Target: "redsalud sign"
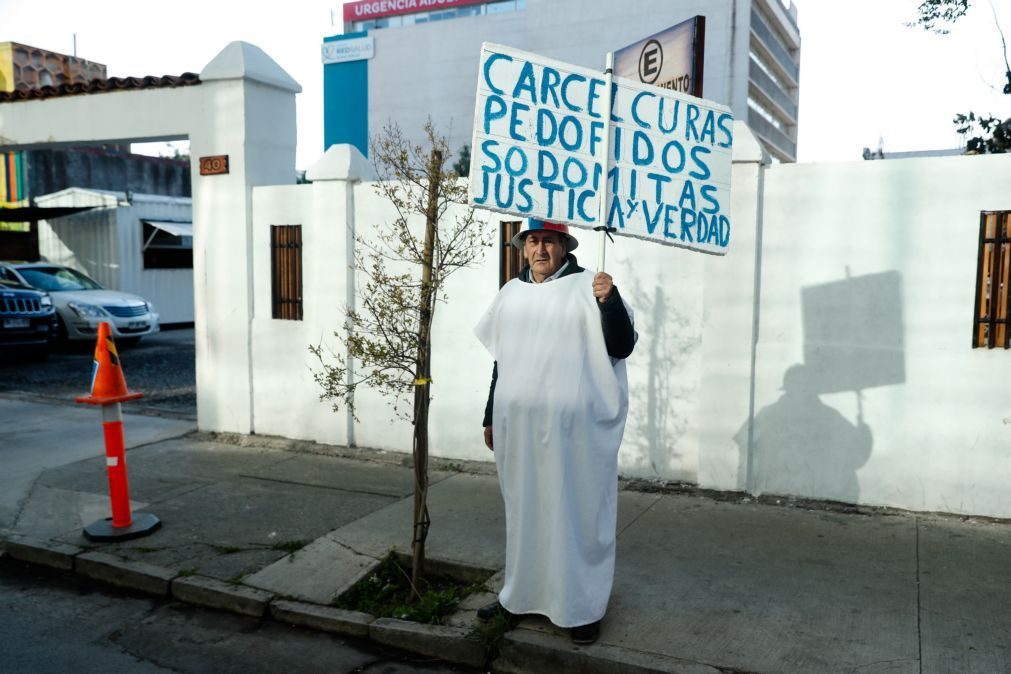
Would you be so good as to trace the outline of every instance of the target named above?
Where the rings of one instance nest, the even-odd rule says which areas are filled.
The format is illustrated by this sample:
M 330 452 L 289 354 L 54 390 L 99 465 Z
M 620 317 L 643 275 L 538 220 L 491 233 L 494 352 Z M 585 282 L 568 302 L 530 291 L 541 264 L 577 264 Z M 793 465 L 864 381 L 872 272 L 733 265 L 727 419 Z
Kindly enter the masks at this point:
M 470 5 L 485 4 L 489 0 L 363 0 L 356 2 L 349 2 L 344 4 L 344 22 L 369 20 L 391 16 L 452 8 Z

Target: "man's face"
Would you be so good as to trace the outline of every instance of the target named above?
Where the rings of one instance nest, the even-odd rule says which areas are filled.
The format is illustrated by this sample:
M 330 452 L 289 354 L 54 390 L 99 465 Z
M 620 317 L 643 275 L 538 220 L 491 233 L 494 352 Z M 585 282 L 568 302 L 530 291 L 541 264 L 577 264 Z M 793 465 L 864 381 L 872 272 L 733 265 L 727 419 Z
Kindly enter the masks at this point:
M 532 231 L 524 237 L 524 256 L 531 269 L 535 281 L 540 282 L 554 274 L 561 266 L 566 254 L 566 247 L 561 234 L 553 231 Z

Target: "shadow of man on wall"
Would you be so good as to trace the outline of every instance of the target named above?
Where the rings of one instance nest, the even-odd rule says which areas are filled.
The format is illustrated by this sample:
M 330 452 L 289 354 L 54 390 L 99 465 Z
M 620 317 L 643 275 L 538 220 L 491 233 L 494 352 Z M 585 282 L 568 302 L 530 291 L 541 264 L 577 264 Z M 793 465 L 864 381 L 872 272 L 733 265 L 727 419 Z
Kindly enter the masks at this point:
M 802 364 L 794 364 L 784 373 L 781 397 L 755 414 L 752 431 L 752 453 L 748 458 L 748 423 L 744 424 L 734 438 L 741 453 L 739 483 L 757 496 L 766 493 L 807 496 L 857 504 L 860 492 L 857 472 L 871 456 L 873 442 L 871 430 L 859 416 L 855 426 L 837 410 L 822 402 L 809 368 Z

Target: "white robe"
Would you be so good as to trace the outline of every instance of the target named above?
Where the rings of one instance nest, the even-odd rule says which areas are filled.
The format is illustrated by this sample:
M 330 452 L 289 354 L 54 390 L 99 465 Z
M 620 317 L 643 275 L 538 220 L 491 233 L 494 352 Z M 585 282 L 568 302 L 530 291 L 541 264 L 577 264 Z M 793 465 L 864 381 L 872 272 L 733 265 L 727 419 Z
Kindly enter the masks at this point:
M 617 459 L 629 402 L 624 360 L 613 361 L 607 354 L 601 326 L 600 311 L 592 294 L 593 272 L 585 271 L 540 284 L 512 280 L 503 287 L 474 332 L 497 361 L 498 373 L 493 406 L 493 444 L 506 515 L 506 550 L 505 583 L 498 599 L 509 612 L 543 614 L 559 627 L 571 627 L 595 622 L 604 616 L 613 581 L 616 527 Z

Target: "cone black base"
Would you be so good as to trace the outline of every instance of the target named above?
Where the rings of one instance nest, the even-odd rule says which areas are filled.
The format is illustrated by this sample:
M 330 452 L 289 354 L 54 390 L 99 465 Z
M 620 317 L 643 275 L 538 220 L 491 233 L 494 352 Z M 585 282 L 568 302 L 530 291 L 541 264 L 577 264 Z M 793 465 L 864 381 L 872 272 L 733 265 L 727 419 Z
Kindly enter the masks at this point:
M 112 517 L 97 521 L 84 528 L 84 534 L 89 540 L 97 542 L 109 542 L 129 540 L 149 535 L 161 527 L 161 520 L 156 516 L 149 513 L 139 513 L 134 516 L 130 525 L 126 527 L 112 527 Z

